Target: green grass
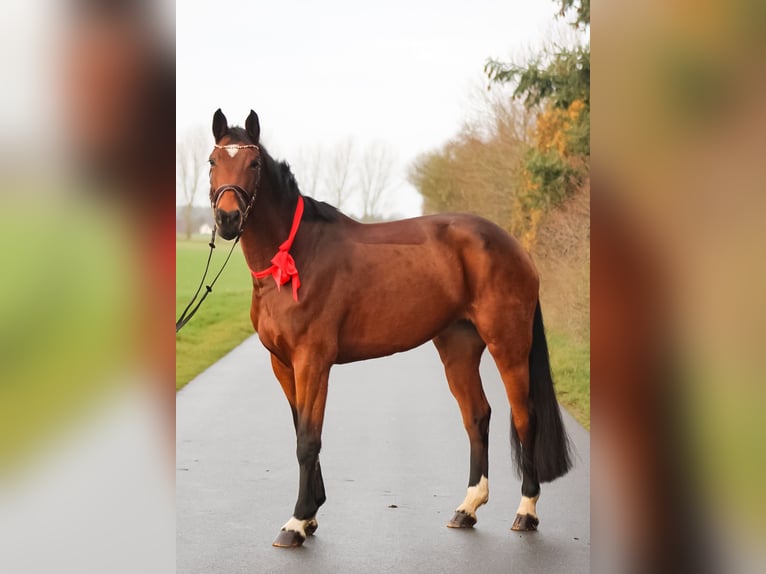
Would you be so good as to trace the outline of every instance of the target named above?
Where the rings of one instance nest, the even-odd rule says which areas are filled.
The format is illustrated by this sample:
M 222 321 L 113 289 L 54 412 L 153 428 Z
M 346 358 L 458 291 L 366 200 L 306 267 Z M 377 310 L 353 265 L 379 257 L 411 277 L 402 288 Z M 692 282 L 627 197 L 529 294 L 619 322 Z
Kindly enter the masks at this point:
M 176 336 L 176 389 L 180 389 L 198 374 L 222 357 L 238 344 L 254 332 L 249 317 L 252 288 L 252 283 L 241 249 L 236 246 L 229 262 L 212 291 L 190 322 Z M 178 240 L 176 246 L 176 317 L 180 315 L 194 293 L 203 273 L 208 251 L 207 239 Z M 225 258 L 231 244 L 218 238 L 206 284 L 209 284 Z
M 571 336 L 559 332 L 547 331 L 547 337 L 551 362 L 557 397 L 559 401 L 575 419 L 590 431 L 590 347 L 588 341 L 582 342 Z

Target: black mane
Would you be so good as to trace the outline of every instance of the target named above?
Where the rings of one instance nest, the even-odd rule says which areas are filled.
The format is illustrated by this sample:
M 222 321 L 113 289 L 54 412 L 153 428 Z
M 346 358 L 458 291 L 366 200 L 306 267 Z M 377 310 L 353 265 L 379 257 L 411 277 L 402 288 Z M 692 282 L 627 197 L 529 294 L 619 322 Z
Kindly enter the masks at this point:
M 263 164 L 263 168 L 281 195 L 290 200 L 295 199 L 301 194 L 298 184 L 287 161 L 275 160 L 261 143 L 260 148 Z M 320 220 L 328 222 L 336 222 L 342 213 L 333 206 L 303 194 L 304 200 L 304 213 L 303 218 L 310 221 L 315 220 Z M 236 143 L 248 144 L 252 142 L 244 129 L 238 126 L 229 127 L 228 136 Z

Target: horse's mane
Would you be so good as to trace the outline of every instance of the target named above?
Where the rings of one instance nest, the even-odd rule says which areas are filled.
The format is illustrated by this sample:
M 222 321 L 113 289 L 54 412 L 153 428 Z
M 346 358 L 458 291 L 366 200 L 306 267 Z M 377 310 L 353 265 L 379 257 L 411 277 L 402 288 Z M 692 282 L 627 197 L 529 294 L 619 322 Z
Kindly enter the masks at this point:
M 261 155 L 263 163 L 263 167 L 278 190 L 283 197 L 290 200 L 296 199 L 301 193 L 297 182 L 289 164 L 285 161 L 275 160 L 268 152 L 264 146 L 260 144 Z M 341 212 L 333 206 L 303 194 L 304 200 L 304 220 L 320 220 L 328 222 L 335 222 L 339 220 Z M 239 126 L 229 127 L 228 136 L 236 143 L 252 143 L 245 130 Z

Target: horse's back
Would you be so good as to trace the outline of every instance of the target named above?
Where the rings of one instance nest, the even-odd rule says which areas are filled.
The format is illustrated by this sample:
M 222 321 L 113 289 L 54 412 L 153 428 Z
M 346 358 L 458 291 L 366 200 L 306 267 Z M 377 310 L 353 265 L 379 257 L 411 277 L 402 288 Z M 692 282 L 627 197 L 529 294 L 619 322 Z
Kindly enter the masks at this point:
M 455 247 L 477 247 L 489 252 L 494 251 L 524 258 L 531 263 L 525 250 L 511 235 L 495 223 L 477 215 L 466 213 L 439 213 L 383 223 L 362 224 L 354 222 L 353 226 L 349 231 L 349 236 L 353 241 L 368 244 L 424 244 L 431 240 L 445 243 Z
M 472 294 L 477 295 L 481 286 L 490 281 L 503 281 L 518 288 L 528 288 L 536 293 L 538 285 L 538 274 L 529 254 L 517 240 L 495 223 L 476 215 L 464 213 L 443 213 L 384 223 L 368 224 L 355 224 L 348 235 L 352 242 L 360 246 L 366 257 L 371 259 L 388 258 L 394 253 L 399 260 L 390 262 L 396 266 L 412 264 L 408 259 L 414 258 L 421 263 L 420 274 L 446 275 L 450 284 L 455 283 L 455 279 L 461 279 Z M 408 246 L 412 249 L 395 249 L 387 246 Z

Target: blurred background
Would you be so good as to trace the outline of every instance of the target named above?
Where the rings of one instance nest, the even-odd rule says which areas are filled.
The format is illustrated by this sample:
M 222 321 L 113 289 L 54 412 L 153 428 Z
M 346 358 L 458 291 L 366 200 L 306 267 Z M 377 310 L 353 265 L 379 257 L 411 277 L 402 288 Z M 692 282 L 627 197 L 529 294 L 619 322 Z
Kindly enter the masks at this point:
M 766 268 L 764 262 L 766 111 L 764 104 L 766 40 L 766 3 L 753 0 L 726 2 L 612 2 L 594 7 L 593 30 L 594 57 L 593 180 L 592 296 L 591 335 L 593 352 L 592 501 L 593 566 L 609 572 L 617 566 L 635 571 L 763 572 L 766 525 L 765 462 L 763 335 Z
M 174 570 L 174 398 L 171 381 L 175 361 L 172 331 L 174 278 L 173 204 L 172 200 L 175 92 L 174 3 L 165 1 L 39 0 L 4 5 L 0 46 L 3 75 L 0 140 L 0 236 L 2 244 L 0 298 L 0 572 L 169 572 Z

